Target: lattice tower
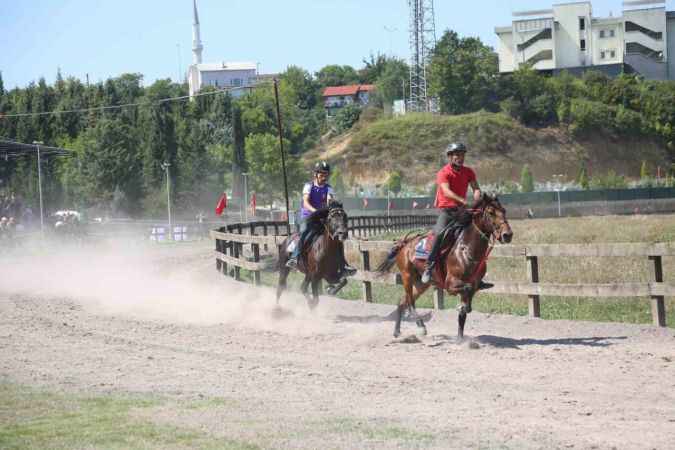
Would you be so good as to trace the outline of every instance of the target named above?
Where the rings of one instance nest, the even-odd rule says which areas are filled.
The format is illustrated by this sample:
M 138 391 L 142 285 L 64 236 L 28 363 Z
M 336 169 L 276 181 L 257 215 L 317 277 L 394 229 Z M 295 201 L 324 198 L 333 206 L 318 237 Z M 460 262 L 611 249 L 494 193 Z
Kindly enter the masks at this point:
M 436 43 L 434 11 L 433 0 L 408 0 L 410 14 L 409 33 L 410 55 L 410 93 L 407 107 L 408 111 L 420 111 L 424 112 L 433 111 L 433 105 L 427 93 L 427 66 Z

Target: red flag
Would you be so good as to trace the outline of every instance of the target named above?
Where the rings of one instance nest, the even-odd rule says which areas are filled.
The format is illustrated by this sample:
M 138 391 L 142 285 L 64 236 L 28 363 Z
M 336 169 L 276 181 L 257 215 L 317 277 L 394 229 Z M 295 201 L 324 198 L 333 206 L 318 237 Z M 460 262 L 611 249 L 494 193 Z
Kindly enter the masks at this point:
M 215 211 L 216 215 L 222 215 L 222 214 L 224 210 L 227 206 L 227 196 L 225 192 L 223 192 L 223 193 L 219 199 L 215 208 Z
M 251 211 L 251 215 L 255 216 L 256 210 L 256 194 L 254 191 L 251 196 L 250 205 Z
M 412 208 L 415 209 L 417 208 L 418 204 L 416 201 L 413 201 Z
M 368 200 L 367 198 L 363 198 L 363 205 L 364 209 L 367 208 L 368 204 Z

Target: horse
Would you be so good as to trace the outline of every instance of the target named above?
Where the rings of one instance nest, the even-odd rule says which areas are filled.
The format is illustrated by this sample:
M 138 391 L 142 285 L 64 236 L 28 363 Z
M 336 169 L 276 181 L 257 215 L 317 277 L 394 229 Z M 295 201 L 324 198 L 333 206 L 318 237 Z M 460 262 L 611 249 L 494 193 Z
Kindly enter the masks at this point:
M 405 294 L 394 313 L 395 320 L 394 337 L 400 336 L 401 319 L 403 312 L 407 307 L 421 334 L 426 336 L 426 327 L 423 320 L 418 316 L 415 307 L 416 300 L 433 284 L 445 290 L 451 295 L 460 295 L 461 302 L 458 308 L 458 337 L 461 341 L 464 337 L 464 328 L 467 314 L 472 311 L 472 299 L 486 271 L 486 262 L 495 240 L 505 244 L 511 242 L 513 233 L 506 217 L 506 212 L 497 197 L 484 194 L 471 210 L 466 210 L 469 219 L 452 248 L 444 248 L 440 255 L 431 282 L 426 284 L 421 284 L 421 274 L 424 270 L 424 261 L 415 258 L 415 250 L 419 242 L 426 234 L 407 235 L 395 243 L 387 257 L 376 269 L 379 273 L 385 273 L 396 263 L 400 272 Z M 450 230 L 444 230 L 440 239 Z
M 321 234 L 315 239 L 308 237 L 298 262 L 298 270 L 306 275 L 301 285 L 301 291 L 306 298 L 311 310 L 318 305 L 319 284 L 322 279 L 326 280 L 331 286 L 327 292 L 332 295 L 336 293 L 347 283 L 347 279 L 342 275 L 343 261 L 343 243 L 348 237 L 348 218 L 341 203 L 333 200 L 328 207 L 316 211 L 307 219 L 311 223 L 317 223 L 322 229 Z M 277 306 L 282 293 L 286 287 L 287 278 L 290 271 L 286 264 L 290 254 L 288 250 L 289 244 L 298 238 L 298 234 L 294 233 L 283 241 L 279 247 L 279 277 L 276 294 Z M 312 289 L 312 296 L 310 297 L 307 291 L 310 284 Z M 294 245 L 300 245 L 296 241 Z

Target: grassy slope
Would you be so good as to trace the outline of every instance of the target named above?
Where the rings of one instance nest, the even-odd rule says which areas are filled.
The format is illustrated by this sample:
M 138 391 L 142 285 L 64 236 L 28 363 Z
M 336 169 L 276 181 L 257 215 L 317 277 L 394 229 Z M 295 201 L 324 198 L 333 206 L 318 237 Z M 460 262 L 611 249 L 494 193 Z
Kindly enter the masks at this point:
M 650 141 L 630 141 L 615 136 L 595 135 L 582 140 L 574 139 L 563 130 L 555 128 L 538 130 L 527 128 L 503 114 L 479 112 L 471 114 L 452 116 L 413 114 L 395 118 L 383 118 L 371 123 L 357 123 L 348 146 L 339 137 L 334 145 L 329 142 L 323 149 L 310 152 L 306 156 L 308 160 L 323 156 L 343 167 L 347 181 L 370 184 L 383 183 L 392 169 L 401 171 L 407 184 L 422 186 L 428 183 L 443 160 L 441 154 L 448 142 L 459 139 L 467 142 L 471 149 L 466 163 L 478 169 L 479 177 L 485 182 L 495 182 L 499 180 L 518 180 L 522 167 L 526 162 L 532 168 L 536 179 L 547 180 L 553 174 L 566 174 L 568 179 L 576 178 L 582 159 L 588 159 L 592 171 L 603 173 L 610 169 L 629 176 L 638 176 L 642 159 L 648 161 L 651 167 L 666 166 L 667 158 L 665 149 Z M 337 142 L 341 146 L 336 152 Z M 640 151 L 636 157 L 636 148 Z

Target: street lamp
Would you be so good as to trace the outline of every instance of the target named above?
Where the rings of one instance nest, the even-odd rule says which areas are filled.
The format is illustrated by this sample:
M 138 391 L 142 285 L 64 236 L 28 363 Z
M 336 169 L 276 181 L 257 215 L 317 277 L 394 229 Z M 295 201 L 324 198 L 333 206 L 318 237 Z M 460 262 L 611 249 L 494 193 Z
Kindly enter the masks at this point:
M 44 236 L 44 223 L 43 202 L 42 186 L 41 177 L 41 170 L 40 149 L 40 145 L 44 145 L 44 142 L 40 141 L 33 141 L 33 144 L 36 145 L 37 153 L 38 182 L 39 186 L 39 196 L 40 214 L 41 232 Z
M 170 163 L 165 161 L 165 162 L 161 163 L 161 167 L 165 170 L 166 175 L 167 187 L 167 208 L 168 214 L 169 230 L 168 237 L 169 235 L 169 240 L 173 240 L 173 231 L 171 213 L 170 184 L 170 180 L 169 171 Z

